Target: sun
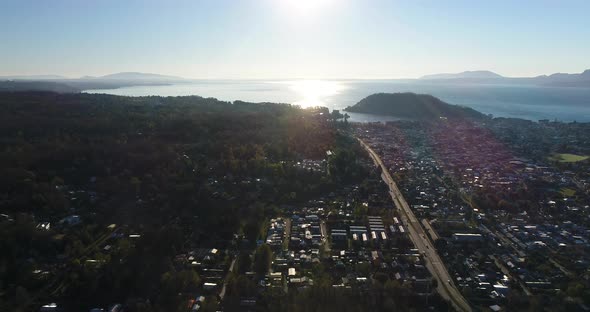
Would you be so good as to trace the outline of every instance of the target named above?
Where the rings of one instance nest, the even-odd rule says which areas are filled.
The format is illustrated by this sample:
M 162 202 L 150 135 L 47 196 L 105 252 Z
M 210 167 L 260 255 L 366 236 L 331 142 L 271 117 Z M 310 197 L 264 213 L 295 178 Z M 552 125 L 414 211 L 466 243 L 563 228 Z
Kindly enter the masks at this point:
M 287 9 L 293 13 L 304 14 L 304 15 L 316 13 L 316 12 L 324 7 L 333 0 L 278 0 L 285 5 Z

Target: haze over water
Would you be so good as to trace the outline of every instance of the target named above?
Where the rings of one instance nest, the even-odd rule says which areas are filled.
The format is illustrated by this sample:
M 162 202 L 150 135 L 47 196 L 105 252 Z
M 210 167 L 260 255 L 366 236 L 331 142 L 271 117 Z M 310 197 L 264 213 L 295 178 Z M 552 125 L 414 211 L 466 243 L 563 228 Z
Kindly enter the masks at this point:
M 87 90 L 88 93 L 102 93 L 129 96 L 145 96 L 149 95 L 170 96 L 198 95 L 205 97 L 213 97 L 227 101 L 241 100 L 255 102 L 275 102 L 296 104 L 303 107 L 316 106 L 325 106 L 331 109 L 341 109 L 353 105 L 370 94 L 382 92 L 411 92 L 431 94 L 449 103 L 467 106 L 486 114 L 491 114 L 497 117 L 512 117 L 533 120 L 546 119 L 564 121 L 590 122 L 590 88 L 547 87 L 524 85 L 498 85 L 430 83 L 413 81 L 385 80 L 291 80 L 272 81 L 252 80 L 207 80 L 194 83 L 177 84 L 162 86 L 140 86 L 100 90 Z M 361 116 L 366 120 L 375 120 L 392 119 L 388 117 Z

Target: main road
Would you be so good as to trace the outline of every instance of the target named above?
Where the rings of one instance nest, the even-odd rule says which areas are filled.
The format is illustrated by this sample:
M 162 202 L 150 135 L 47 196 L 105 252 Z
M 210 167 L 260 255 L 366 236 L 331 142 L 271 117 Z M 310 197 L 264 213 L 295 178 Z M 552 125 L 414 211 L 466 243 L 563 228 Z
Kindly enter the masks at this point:
M 403 222 L 407 229 L 411 240 L 424 256 L 426 266 L 438 283 L 437 290 L 442 297 L 450 301 L 455 309 L 459 311 L 473 311 L 467 301 L 456 287 L 442 260 L 427 237 L 426 233 L 413 213 L 390 174 L 387 168 L 383 163 L 379 156 L 373 150 L 373 149 L 362 140 L 358 139 L 360 143 L 368 152 L 376 165 L 380 167 L 382 171 L 382 179 L 388 186 L 391 197 L 397 209 L 401 212 Z

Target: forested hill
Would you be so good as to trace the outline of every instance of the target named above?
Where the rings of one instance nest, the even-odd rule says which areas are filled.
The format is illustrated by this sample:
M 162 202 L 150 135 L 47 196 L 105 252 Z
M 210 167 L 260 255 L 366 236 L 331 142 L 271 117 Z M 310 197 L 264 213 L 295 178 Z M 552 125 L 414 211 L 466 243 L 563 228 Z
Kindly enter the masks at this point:
M 324 159 L 327 150 L 333 150 L 335 130 L 322 109 L 301 109 L 296 106 L 266 103 L 226 102 L 195 96 L 171 97 L 128 97 L 94 94 L 59 94 L 47 92 L 0 92 L 0 195 L 0 213 L 12 215 L 26 213 L 55 223 L 73 211 L 85 219 L 93 218 L 105 226 L 112 223 L 129 225 L 150 224 L 156 232 L 159 225 L 169 223 L 171 219 L 181 217 L 208 221 L 197 226 L 199 235 L 206 237 L 205 241 L 228 240 L 238 230 L 240 223 L 248 222 L 255 214 L 248 208 L 250 204 L 280 204 L 289 200 L 297 193 L 299 201 L 325 190 L 303 178 L 295 167 L 287 167 L 283 162 L 304 159 Z M 4 246 L 4 252 L 0 253 L 0 266 L 11 263 L 18 265 L 27 261 L 12 255 L 21 251 L 26 244 L 8 246 L 0 225 L 0 246 Z M 232 181 L 250 180 L 256 177 L 269 183 L 264 197 L 257 196 L 247 199 L 246 186 Z M 96 202 L 89 204 L 71 203 L 64 198 L 67 189 L 96 193 Z M 8 281 L 5 273 L 18 270 L 0 270 L 0 280 Z M 232 180 L 222 186 L 219 181 L 230 175 Z M 50 246 L 51 242 L 44 242 L 39 246 Z M 137 198 L 142 198 L 142 205 L 137 205 Z M 255 218 L 257 224 L 265 219 Z
M 410 93 L 377 93 L 369 96 L 363 99 L 353 106 L 349 106 L 344 110 L 350 112 L 389 115 L 400 117 L 420 119 L 429 119 L 442 117 L 453 118 L 483 118 L 485 115 L 471 108 L 446 103 L 439 99 L 431 95 Z
M 4 81 L 0 81 L 0 92 L 12 92 L 35 91 L 44 91 L 62 93 L 77 93 L 81 91 L 81 90 L 75 87 L 62 83 L 50 81 L 19 81 L 8 80 Z
M 351 148 L 335 149 L 337 134 L 333 121 L 326 118 L 327 109 L 302 109 L 297 106 L 265 103 L 227 102 L 195 96 L 171 97 L 129 97 L 95 94 L 60 94 L 48 92 L 0 92 L 0 247 L 0 311 L 39 311 L 38 304 L 55 301 L 66 311 L 87 311 L 96 306 L 106 306 L 129 299 L 129 306 L 135 306 L 135 297 L 151 304 L 150 308 L 125 311 L 186 311 L 186 299 L 196 293 L 204 293 L 198 273 L 177 261 L 178 257 L 198 248 L 228 248 L 236 233 L 243 233 L 248 245 L 263 237 L 269 219 L 280 206 L 306 202 L 343 188 L 340 182 L 360 176 L 360 165 L 351 160 Z M 328 149 L 335 152 L 329 178 L 323 170 L 309 170 L 297 164 L 303 159 L 323 163 Z M 43 278 L 34 277 L 32 271 L 39 266 L 47 271 Z M 226 260 L 222 255 L 213 268 L 224 267 Z M 208 296 L 206 301 L 216 307 L 216 299 Z M 72 217 L 77 220 L 73 225 L 64 220 Z M 41 229 L 39 222 L 52 225 Z M 141 234 L 130 240 L 129 234 Z M 103 249 L 104 245 L 113 246 L 110 250 Z M 215 307 L 202 311 L 217 311 Z

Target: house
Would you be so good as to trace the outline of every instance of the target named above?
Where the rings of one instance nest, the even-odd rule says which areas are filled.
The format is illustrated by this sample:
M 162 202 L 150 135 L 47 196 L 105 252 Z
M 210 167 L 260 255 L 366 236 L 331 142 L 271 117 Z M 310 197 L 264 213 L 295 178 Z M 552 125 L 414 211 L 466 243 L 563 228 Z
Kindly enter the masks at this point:
M 346 247 L 347 239 L 348 239 L 346 230 L 338 229 L 332 229 L 331 234 L 332 243 L 336 246 L 342 248 Z
M 111 306 L 108 310 L 110 312 L 121 312 L 123 310 L 123 306 L 120 304 L 115 304 Z
M 50 304 L 43 305 L 39 310 L 39 312 L 53 312 L 60 311 L 56 303 L 48 303 Z
M 70 215 L 72 216 L 68 216 L 60 221 L 60 223 L 70 226 L 72 226 L 77 225 L 81 223 L 81 219 L 79 215 Z
M 481 234 L 465 233 L 457 233 L 453 234 L 453 241 L 459 243 L 466 243 L 479 242 L 483 241 L 483 237 Z
M 489 306 L 490 309 L 495 312 L 501 311 L 503 309 L 500 306 L 496 305 L 493 305 Z
M 207 290 L 211 290 L 217 288 L 217 284 L 216 283 L 206 282 L 203 285 L 203 289 Z

